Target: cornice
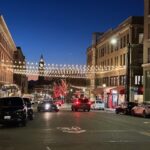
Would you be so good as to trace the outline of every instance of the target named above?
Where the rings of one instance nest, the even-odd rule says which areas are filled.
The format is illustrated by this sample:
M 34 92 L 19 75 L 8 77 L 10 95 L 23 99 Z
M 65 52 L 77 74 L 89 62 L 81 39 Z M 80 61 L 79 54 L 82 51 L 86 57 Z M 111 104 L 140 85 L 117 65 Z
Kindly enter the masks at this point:
M 13 50 L 16 50 L 16 46 L 10 33 L 5 21 L 2 15 L 0 17 L 0 23 L 2 27 L 3 33 L 5 35 L 5 39 L 6 38 L 8 43 L 9 43 Z

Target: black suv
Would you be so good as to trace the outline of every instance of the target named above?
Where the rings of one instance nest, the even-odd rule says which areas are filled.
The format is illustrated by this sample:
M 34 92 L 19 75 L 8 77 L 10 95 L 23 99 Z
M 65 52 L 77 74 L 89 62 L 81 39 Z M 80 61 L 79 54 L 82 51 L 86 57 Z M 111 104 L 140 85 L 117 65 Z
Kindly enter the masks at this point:
M 72 111 L 76 111 L 80 110 L 87 111 L 85 110 L 90 111 L 91 105 L 88 99 L 84 98 L 86 99 L 82 99 L 78 98 L 80 99 L 74 101 L 71 107 Z
M 34 116 L 33 111 L 31 100 L 30 98 L 23 97 L 23 99 L 27 107 L 27 114 L 28 116 L 27 117 L 31 120 L 33 120 L 33 114 Z
M 14 122 L 18 123 L 22 123 L 23 127 L 24 126 L 26 125 L 27 117 L 27 108 L 25 104 L 23 99 L 20 97 L 3 97 L 5 98 L 0 98 L 0 124 L 5 124 Z

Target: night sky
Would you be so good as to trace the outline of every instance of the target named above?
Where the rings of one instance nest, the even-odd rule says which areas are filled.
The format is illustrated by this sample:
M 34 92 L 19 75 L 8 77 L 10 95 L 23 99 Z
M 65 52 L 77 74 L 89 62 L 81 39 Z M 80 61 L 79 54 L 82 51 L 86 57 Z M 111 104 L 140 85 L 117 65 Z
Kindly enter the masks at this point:
M 55 64 L 86 64 L 86 49 L 91 45 L 93 32 L 102 32 L 115 27 L 119 24 L 125 19 L 130 16 L 142 16 L 143 14 L 144 0 L 0 0 L 0 14 L 2 14 L 5 20 L 11 34 L 16 44 L 16 46 L 20 46 L 22 49 L 27 61 L 34 62 L 38 62 L 42 53 L 46 62 L 46 63 Z

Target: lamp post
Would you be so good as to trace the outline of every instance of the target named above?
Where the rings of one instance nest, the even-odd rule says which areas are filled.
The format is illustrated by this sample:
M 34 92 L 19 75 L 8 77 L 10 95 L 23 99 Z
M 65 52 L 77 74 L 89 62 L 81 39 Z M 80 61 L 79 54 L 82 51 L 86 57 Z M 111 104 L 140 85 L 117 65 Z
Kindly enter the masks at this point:
M 105 87 L 106 89 L 106 84 L 103 84 L 102 87 L 104 88 L 104 92 L 103 95 L 105 104 L 105 106 L 107 102 L 106 101 L 106 94 Z
M 128 43 L 127 52 L 127 54 L 126 61 L 127 59 L 126 64 L 126 78 L 125 91 L 125 101 L 128 102 L 129 102 L 130 96 L 130 57 L 131 45 L 132 44 Z
M 131 54 L 130 56 L 131 48 L 131 43 L 128 43 L 127 48 L 126 63 L 126 75 L 125 90 L 125 101 L 128 102 L 129 102 L 130 96 L 130 60 Z M 110 42 L 112 45 L 116 45 L 118 41 L 117 40 L 116 38 L 112 38 Z

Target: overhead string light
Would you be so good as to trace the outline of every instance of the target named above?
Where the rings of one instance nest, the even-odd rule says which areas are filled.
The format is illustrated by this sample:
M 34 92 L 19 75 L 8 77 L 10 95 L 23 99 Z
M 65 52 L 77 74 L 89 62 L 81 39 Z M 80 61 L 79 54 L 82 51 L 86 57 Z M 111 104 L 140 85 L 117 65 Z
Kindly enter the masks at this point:
M 73 65 L 67 64 L 46 64 L 45 62 L 44 67 L 41 67 L 41 71 L 43 68 L 42 75 L 44 76 L 48 76 L 52 77 L 53 76 L 57 76 L 62 77 L 60 76 L 69 77 L 78 78 L 82 77 L 86 78 L 90 77 L 93 73 L 102 73 L 111 72 L 115 70 L 119 70 L 126 69 L 126 66 L 104 66 L 104 67 L 100 65 L 87 65 L 71 64 Z M 5 60 L 4 59 L 0 61 L 0 66 L 3 67 L 7 68 L 7 70 L 9 69 L 13 70 L 14 73 L 18 74 L 35 75 L 39 75 L 40 67 L 39 68 L 39 63 L 35 62 L 17 61 L 15 61 Z

